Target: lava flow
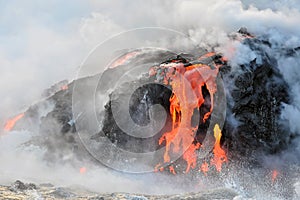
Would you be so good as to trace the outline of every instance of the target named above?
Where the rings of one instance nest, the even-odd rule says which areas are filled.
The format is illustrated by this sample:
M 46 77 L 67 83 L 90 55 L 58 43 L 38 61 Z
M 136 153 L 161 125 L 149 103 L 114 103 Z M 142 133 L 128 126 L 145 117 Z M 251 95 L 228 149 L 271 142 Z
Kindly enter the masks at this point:
M 188 63 L 183 59 L 179 57 L 178 58 L 151 68 L 149 72 L 150 76 L 155 76 L 157 81 L 172 87 L 172 94 L 169 100 L 170 102 L 170 114 L 172 121 L 172 127 L 170 131 L 164 133 L 159 140 L 159 145 L 165 144 L 164 163 L 167 164 L 171 162 L 171 157 L 178 155 L 182 155 L 182 159 L 186 162 L 186 168 L 185 173 L 197 167 L 197 151 L 201 146 L 200 142 L 195 140 L 195 135 L 198 129 L 198 125 L 192 125 L 192 118 L 195 111 L 199 111 L 201 106 L 206 102 L 202 91 L 203 87 L 206 87 L 209 93 L 210 99 L 210 110 L 205 113 L 200 123 L 205 123 L 210 117 L 213 110 L 214 100 L 214 94 L 216 93 L 217 89 L 216 79 L 219 72 L 219 65 L 210 66 L 198 62 L 195 64 Z M 211 162 L 211 164 L 216 166 L 217 171 L 221 171 L 222 162 L 228 161 L 226 155 L 220 145 L 221 131 L 217 124 L 214 131 L 215 133 L 215 146 L 213 151 L 214 157 Z M 214 53 L 208 53 L 198 58 L 198 60 L 205 59 L 217 55 Z M 206 163 L 201 166 L 204 173 L 208 172 L 208 164 Z M 162 171 L 162 165 L 158 164 L 156 167 L 156 171 Z M 173 167 L 169 169 L 174 175 L 174 169 Z
M 110 68 L 114 68 L 124 64 L 128 62 L 128 60 L 129 60 L 134 57 L 138 55 L 141 52 L 137 51 L 133 51 L 133 52 L 128 53 L 124 55 L 115 61 L 110 65 Z
M 277 178 L 279 174 L 279 172 L 277 170 L 273 170 L 272 173 L 272 177 L 271 177 L 272 179 L 272 183 L 274 183 Z
M 220 142 L 222 134 L 220 128 L 218 124 L 216 124 L 214 128 L 214 132 L 215 142 L 214 148 L 213 150 L 214 156 L 211 160 L 211 165 L 213 165 L 215 166 L 217 171 L 219 172 L 221 171 L 223 162 L 227 162 L 228 161 L 227 158 L 225 151 L 221 148 Z
M 81 167 L 79 170 L 80 174 L 85 174 L 87 170 L 86 167 Z
M 61 85 L 61 90 L 67 90 L 68 89 L 68 85 L 63 85 L 62 87 Z
M 7 131 L 11 131 L 15 125 L 17 121 L 21 119 L 24 115 L 24 113 L 22 113 L 13 118 L 7 121 L 4 127 L 4 130 Z

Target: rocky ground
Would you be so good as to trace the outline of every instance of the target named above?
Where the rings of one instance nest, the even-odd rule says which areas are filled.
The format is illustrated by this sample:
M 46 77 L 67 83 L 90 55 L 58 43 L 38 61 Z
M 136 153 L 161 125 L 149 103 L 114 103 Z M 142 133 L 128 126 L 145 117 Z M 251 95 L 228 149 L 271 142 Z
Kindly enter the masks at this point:
M 20 181 L 17 181 L 10 186 L 0 186 L 0 199 L 7 200 L 22 200 L 26 199 L 35 200 L 50 200 L 54 199 L 87 200 L 111 200 L 115 199 L 120 200 L 147 200 L 170 199 L 174 200 L 177 199 L 200 200 L 205 200 L 220 199 L 224 200 L 235 199 L 240 199 L 237 193 L 232 190 L 226 189 L 219 189 L 204 191 L 205 192 L 170 195 L 145 195 L 137 194 L 119 193 L 103 194 L 99 194 L 84 190 L 58 187 L 56 187 L 51 184 L 43 184 L 37 185 L 30 183 L 24 183 Z

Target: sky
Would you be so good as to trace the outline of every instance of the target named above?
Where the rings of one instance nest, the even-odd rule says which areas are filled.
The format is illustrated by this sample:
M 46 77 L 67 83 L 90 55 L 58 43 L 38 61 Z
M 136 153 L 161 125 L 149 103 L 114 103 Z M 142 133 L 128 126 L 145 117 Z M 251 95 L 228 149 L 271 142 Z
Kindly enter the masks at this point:
M 40 99 L 40 94 L 51 85 L 64 79 L 73 80 L 81 64 L 89 53 L 96 45 L 115 34 L 134 28 L 154 26 L 165 27 L 185 32 L 196 39 L 205 37 L 205 42 L 219 42 L 225 34 L 219 34 L 223 31 L 228 32 L 235 31 L 242 26 L 246 26 L 252 31 L 258 31 L 270 27 L 282 27 L 286 30 L 299 33 L 300 28 L 294 28 L 300 17 L 299 10 L 300 4 L 295 0 L 272 1 L 268 0 L 259 1 L 241 0 L 198 1 L 190 0 L 167 0 L 163 1 L 153 0 L 148 1 L 140 0 L 63 0 L 48 0 L 44 1 L 32 0 L 23 1 L 19 0 L 0 0 L 0 114 L 0 122 L 4 119 L 23 111 L 30 105 Z

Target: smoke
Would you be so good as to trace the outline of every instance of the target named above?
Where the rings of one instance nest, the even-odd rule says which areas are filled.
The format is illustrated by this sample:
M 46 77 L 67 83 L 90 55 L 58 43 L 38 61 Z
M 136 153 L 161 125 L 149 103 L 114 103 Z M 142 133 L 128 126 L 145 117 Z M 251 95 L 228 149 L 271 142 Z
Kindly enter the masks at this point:
M 3 44 L 0 49 L 1 79 L 1 113 L 16 113 L 38 99 L 43 90 L 56 82 L 65 79 L 74 80 L 76 71 L 87 54 L 92 48 L 112 35 L 125 30 L 139 27 L 160 26 L 175 29 L 188 35 L 201 46 L 208 46 L 223 45 L 228 42 L 227 33 L 233 32 L 243 26 L 247 27 L 253 34 L 260 34 L 272 29 L 278 29 L 285 35 L 292 35 L 299 38 L 299 6 L 296 1 L 263 1 L 241 1 L 237 0 L 225 1 L 195 1 L 191 0 L 181 1 L 154 1 L 146 2 L 138 0 L 133 4 L 127 1 L 97 1 L 91 0 L 86 3 L 79 0 L 75 2 L 58 3 L 37 4 L 33 1 L 22 3 L 13 0 L 8 3 L 2 3 L 1 22 L 6 31 L 1 32 L 1 40 Z M 66 16 L 61 15 L 66 8 L 75 10 Z M 33 9 L 42 10 L 36 15 Z M 6 116 L 1 115 L 2 122 Z M 31 88 L 25 92 L 24 88 Z
M 104 40 L 112 34 L 118 33 L 121 29 L 110 20 L 99 13 L 95 13 L 88 10 L 89 5 L 82 1 L 71 1 L 65 2 L 53 1 L 42 4 L 38 3 L 34 0 L 26 2 L 13 1 L 7 2 L 1 2 L 1 18 L 0 23 L 2 28 L 0 34 L 1 47 L 0 48 L 0 64 L 1 68 L 0 89 L 0 97 L 1 101 L 0 108 L 1 114 L 0 119 L 0 123 L 3 124 L 4 120 L 25 109 L 32 103 L 40 100 L 43 91 L 55 83 L 67 79 L 71 80 L 75 78 L 76 72 L 84 58 L 95 45 Z M 70 13 L 65 13 L 65 9 L 72 9 Z
M 41 4 L 32 0 L 27 2 L 11 1 L 6 3 L 0 2 L 0 26 L 4 28 L 0 32 L 0 100 L 0 123 L 17 113 L 23 111 L 34 102 L 39 101 L 43 90 L 57 82 L 66 79 L 72 80 L 76 78 L 76 74 L 81 63 L 91 49 L 111 36 L 125 30 L 140 27 L 160 26 L 173 29 L 188 35 L 199 46 L 209 49 L 213 47 L 226 56 L 233 67 L 246 63 L 261 56 L 246 46 L 239 43 L 234 43 L 229 39 L 228 34 L 237 30 L 241 27 L 247 27 L 249 31 L 255 35 L 266 37 L 273 47 L 265 50 L 276 57 L 279 69 L 290 88 L 291 101 L 289 105 L 283 105 L 282 120 L 288 123 L 287 127 L 295 135 L 300 135 L 300 126 L 298 122 L 300 118 L 300 53 L 297 49 L 300 45 L 300 4 L 295 0 L 279 1 L 265 0 L 261 1 L 243 0 L 213 0 L 209 1 L 183 0 L 150 1 L 138 0 L 133 2 L 128 0 L 121 1 L 113 0 L 66 1 L 63 3 L 56 1 Z M 133 181 L 107 169 L 90 166 L 93 170 L 86 176 L 81 175 L 78 169 L 82 163 L 75 162 L 77 166 L 59 165 L 52 169 L 42 160 L 43 154 L 43 149 L 27 149 L 24 153 L 21 144 L 29 140 L 34 133 L 22 131 L 20 132 L 10 132 L 0 138 L 0 155 L 1 161 L 0 172 L 1 178 L 0 183 L 8 183 L 16 179 L 22 178 L 33 181 L 49 181 L 58 184 L 82 183 L 95 190 L 104 192 L 123 191 L 131 192 L 144 191 L 138 180 Z M 289 150 L 280 155 L 290 161 L 299 162 L 300 146 L 300 139 L 296 139 Z M 285 52 L 287 49 L 296 49 L 291 53 Z M 65 10 L 69 10 L 71 14 L 66 14 Z M 148 192 L 158 192 L 154 189 Z M 93 182 L 95 176 L 98 180 Z M 129 185 L 124 190 L 124 185 Z
M 14 131 L 3 137 L 0 142 L 0 154 L 2 162 L 0 168 L 1 184 L 7 184 L 9 185 L 16 180 L 24 180 L 36 183 L 51 183 L 57 186 L 67 186 L 88 188 L 93 191 L 104 192 L 127 191 L 133 192 L 140 187 L 140 181 L 132 181 L 128 178 L 119 176 L 118 173 L 114 173 L 107 168 L 98 168 L 87 163 L 81 163 L 87 170 L 84 175 L 79 173 L 79 169 L 80 165 L 62 164 L 58 164 L 54 167 L 50 165 L 46 165 L 43 159 L 43 150 L 39 148 L 35 148 L 34 146 L 23 148 L 20 145 L 29 140 L 31 136 L 29 132 L 18 132 Z M 124 187 L 126 184 L 126 190 Z
M 63 160 L 57 160 L 56 163 L 46 163 L 44 156 L 46 150 L 35 145 L 31 145 L 24 147 L 24 143 L 29 141 L 35 136 L 31 132 L 25 131 L 13 131 L 8 135 L 2 136 L 0 143 L 0 155 L 1 159 L 0 172 L 0 184 L 9 185 L 16 180 L 20 180 L 37 184 L 49 183 L 53 184 L 57 187 L 69 187 L 73 189 L 80 188 L 81 191 L 85 189 L 91 191 L 103 193 L 124 192 L 150 194 L 171 194 L 189 191 L 199 191 L 199 188 L 194 187 L 194 182 L 191 184 L 191 177 L 182 175 L 174 176 L 159 174 L 125 174 L 100 165 L 84 159 L 77 160 L 74 155 L 68 155 L 74 158 L 67 158 L 69 162 L 63 162 Z M 79 172 L 83 166 L 87 170 L 83 173 Z M 204 186 L 201 190 L 212 188 L 212 186 Z

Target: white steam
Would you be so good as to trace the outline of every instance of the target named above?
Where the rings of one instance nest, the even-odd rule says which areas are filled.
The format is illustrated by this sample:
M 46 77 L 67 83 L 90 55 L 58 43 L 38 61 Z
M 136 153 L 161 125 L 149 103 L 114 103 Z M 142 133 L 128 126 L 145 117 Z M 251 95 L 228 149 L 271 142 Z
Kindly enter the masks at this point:
M 227 36 L 229 33 L 237 31 L 240 27 L 247 27 L 249 31 L 255 35 L 268 35 L 272 44 L 275 48 L 272 53 L 277 57 L 280 70 L 290 87 L 292 100 L 291 105 L 285 105 L 282 114 L 282 118 L 288 121 L 291 132 L 300 135 L 300 50 L 291 56 L 282 55 L 281 47 L 296 48 L 300 46 L 300 5 L 298 0 L 275 1 L 271 0 L 200 0 L 159 0 L 149 1 L 139 0 L 133 1 L 125 0 L 121 1 L 115 0 L 83 0 L 47 3 L 39 4 L 33 0 L 29 1 L 9 1 L 0 6 L 0 33 L 0 123 L 3 124 L 6 119 L 24 110 L 33 102 L 37 101 L 44 89 L 61 80 L 67 79 L 71 80 L 75 78 L 76 71 L 85 57 L 92 48 L 112 35 L 128 29 L 141 27 L 160 26 L 174 29 L 188 35 L 202 47 L 221 46 L 217 50 L 228 56 L 233 66 L 251 61 L 258 56 L 247 47 L 237 43 L 232 44 Z M 41 182 L 50 182 L 60 185 L 82 184 L 93 190 L 103 192 L 111 192 L 118 191 L 159 193 L 159 187 L 146 192 L 147 183 L 142 180 L 131 180 L 133 177 L 123 177 L 107 169 L 92 166 L 85 176 L 79 173 L 78 166 L 61 165 L 51 168 L 42 160 L 43 150 L 29 149 L 24 150 L 19 146 L 24 142 L 29 140 L 32 133 L 24 131 L 18 132 L 10 132 L 3 136 L 0 130 L 0 184 L 6 184 L 18 179 Z M 64 12 L 75 11 L 68 19 L 64 19 Z M 294 143 L 300 154 L 300 140 Z M 147 180 L 152 180 L 155 184 L 155 178 L 146 176 Z M 235 49 L 237 54 L 232 55 L 231 48 Z M 168 188 L 166 193 L 175 192 Z M 37 10 L 40 15 L 33 15 Z M 55 25 L 61 20 L 61 24 Z

